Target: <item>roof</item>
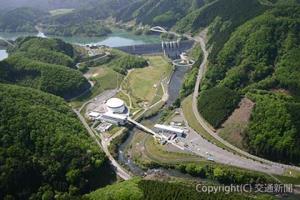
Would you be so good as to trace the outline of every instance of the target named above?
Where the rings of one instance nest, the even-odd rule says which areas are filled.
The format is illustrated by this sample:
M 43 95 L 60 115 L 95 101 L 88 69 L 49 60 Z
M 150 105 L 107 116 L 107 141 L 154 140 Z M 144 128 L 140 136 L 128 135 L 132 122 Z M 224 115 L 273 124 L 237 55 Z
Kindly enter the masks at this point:
M 103 118 L 108 118 L 106 117 L 110 118 L 122 120 L 127 120 L 127 116 L 122 115 L 114 114 L 108 112 L 102 115 Z
M 176 133 L 182 133 L 180 134 L 184 133 L 184 130 L 172 127 L 173 126 L 169 126 L 160 124 L 156 124 L 154 127 L 158 129 L 164 130 Z
M 106 102 L 106 105 L 111 108 L 118 108 L 124 106 L 124 101 L 118 98 L 112 98 L 110 99 Z
M 88 115 L 91 117 L 99 117 L 100 115 L 100 113 L 96 112 L 90 112 Z

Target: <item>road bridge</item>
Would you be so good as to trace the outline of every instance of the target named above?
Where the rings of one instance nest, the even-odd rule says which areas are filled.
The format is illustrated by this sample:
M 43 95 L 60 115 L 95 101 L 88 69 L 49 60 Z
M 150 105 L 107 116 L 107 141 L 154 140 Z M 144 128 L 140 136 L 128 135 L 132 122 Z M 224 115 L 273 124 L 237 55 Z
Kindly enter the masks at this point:
M 160 26 L 157 26 L 150 28 L 151 31 L 161 33 L 166 33 L 177 36 L 178 37 L 182 36 L 181 35 L 177 33 L 170 31 L 168 31 L 164 28 Z
M 7 40 L 1 37 L 0 36 L 0 40 L 4 41 L 6 43 L 10 46 L 15 47 L 15 45 Z
M 129 117 L 127 120 L 134 125 L 148 133 L 154 136 L 155 137 L 161 138 L 161 136 L 149 128 L 136 121 Z

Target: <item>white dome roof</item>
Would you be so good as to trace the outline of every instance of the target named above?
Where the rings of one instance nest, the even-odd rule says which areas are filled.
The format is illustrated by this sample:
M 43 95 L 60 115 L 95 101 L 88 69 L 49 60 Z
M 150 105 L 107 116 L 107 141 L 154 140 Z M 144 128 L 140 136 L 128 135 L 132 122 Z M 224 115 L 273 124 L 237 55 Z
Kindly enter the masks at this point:
M 112 98 L 110 99 L 106 102 L 106 105 L 111 108 L 119 108 L 124 106 L 124 101 L 118 98 Z

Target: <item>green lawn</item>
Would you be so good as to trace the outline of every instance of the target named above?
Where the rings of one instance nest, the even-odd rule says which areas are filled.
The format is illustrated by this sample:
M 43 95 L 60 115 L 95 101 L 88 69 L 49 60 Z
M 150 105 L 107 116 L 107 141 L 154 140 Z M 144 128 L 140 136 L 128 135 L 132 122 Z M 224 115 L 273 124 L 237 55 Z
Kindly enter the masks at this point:
M 95 97 L 96 96 L 100 94 L 105 90 L 118 88 L 124 77 L 124 76 L 114 71 L 114 70 L 103 65 L 104 66 L 95 67 L 90 69 L 88 73 L 89 73 L 93 74 L 90 80 L 92 80 L 95 84 L 90 93 L 86 94 L 87 95 L 82 96 L 71 102 L 72 107 L 77 107 L 81 106 L 84 102 Z
M 197 120 L 197 119 L 192 110 L 192 94 L 182 101 L 182 107 L 181 105 L 184 115 L 188 122 L 190 127 L 194 129 L 197 133 L 201 135 L 206 139 L 211 142 L 224 149 L 227 149 L 227 147 L 220 142 L 218 141 L 208 133 L 205 130 L 200 124 Z
M 71 13 L 76 9 L 56 9 L 54 10 L 49 11 L 50 15 L 53 16 L 63 15 Z
M 95 81 L 100 84 L 100 87 L 104 90 L 113 89 L 118 88 L 124 76 L 122 75 L 110 68 L 105 67 L 101 67 L 99 73 L 96 72 L 95 76 L 90 79 L 93 81 Z
M 160 56 L 148 56 L 147 59 L 149 60 L 150 66 L 145 68 L 136 69 L 128 75 L 128 80 L 127 84 L 124 88 L 130 91 L 128 91 L 134 98 L 151 103 L 155 97 L 155 95 L 158 91 L 161 95 L 161 92 L 159 88 L 160 86 L 160 82 L 162 79 L 170 74 L 172 70 L 172 66 L 169 64 L 167 60 Z M 158 87 L 153 87 L 156 85 Z

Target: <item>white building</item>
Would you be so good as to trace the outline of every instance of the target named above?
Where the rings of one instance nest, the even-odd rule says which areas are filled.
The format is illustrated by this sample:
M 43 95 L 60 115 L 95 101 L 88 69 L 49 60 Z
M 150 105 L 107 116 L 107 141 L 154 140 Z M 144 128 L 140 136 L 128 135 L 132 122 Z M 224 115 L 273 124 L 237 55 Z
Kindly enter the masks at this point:
M 113 114 L 113 113 L 108 112 L 104 114 L 97 118 L 99 120 L 110 123 L 117 125 L 125 125 L 127 122 L 127 116 L 117 114 Z
M 120 99 L 116 98 L 112 98 L 108 100 L 107 99 L 106 105 L 108 109 L 109 112 L 114 113 L 123 113 L 125 110 L 126 109 L 124 101 Z
M 154 127 L 157 131 L 171 134 L 175 134 L 179 137 L 183 137 L 184 131 L 184 130 L 177 128 L 173 128 L 175 127 L 160 124 L 156 124 Z
M 100 113 L 96 112 L 90 112 L 88 115 L 91 120 L 93 120 L 97 119 L 100 115 Z

